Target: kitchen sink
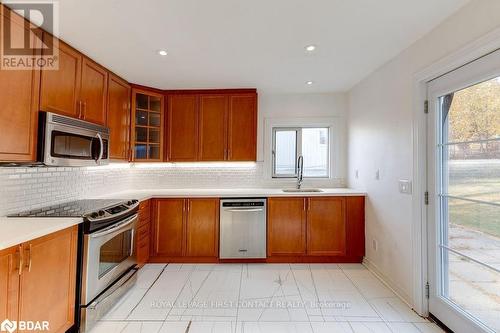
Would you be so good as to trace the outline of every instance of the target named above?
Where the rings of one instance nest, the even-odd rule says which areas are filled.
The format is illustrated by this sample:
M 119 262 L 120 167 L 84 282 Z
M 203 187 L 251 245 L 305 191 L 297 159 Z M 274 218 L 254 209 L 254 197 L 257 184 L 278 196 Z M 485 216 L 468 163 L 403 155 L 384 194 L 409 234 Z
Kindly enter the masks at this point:
M 282 190 L 283 192 L 292 193 L 312 192 L 323 192 L 323 190 L 315 188 L 304 188 L 298 189 L 294 188 L 292 189 L 284 189 Z

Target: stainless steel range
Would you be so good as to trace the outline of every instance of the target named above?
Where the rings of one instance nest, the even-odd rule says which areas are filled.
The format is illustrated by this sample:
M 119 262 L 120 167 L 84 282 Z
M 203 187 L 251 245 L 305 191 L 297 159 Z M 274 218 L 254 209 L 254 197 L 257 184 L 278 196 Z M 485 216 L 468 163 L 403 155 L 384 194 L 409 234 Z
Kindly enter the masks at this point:
M 19 217 L 83 217 L 84 221 L 79 228 L 79 258 L 77 302 L 78 316 L 76 320 L 81 332 L 87 331 L 115 304 L 117 299 L 127 291 L 136 282 L 136 256 L 134 247 L 136 222 L 137 222 L 138 200 L 101 200 L 83 200 L 71 202 L 13 215 Z

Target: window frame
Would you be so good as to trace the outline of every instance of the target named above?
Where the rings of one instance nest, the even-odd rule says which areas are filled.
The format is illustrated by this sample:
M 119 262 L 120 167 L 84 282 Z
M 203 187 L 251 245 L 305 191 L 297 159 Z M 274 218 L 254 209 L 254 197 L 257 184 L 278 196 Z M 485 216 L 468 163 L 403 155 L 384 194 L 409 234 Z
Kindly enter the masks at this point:
M 309 126 L 273 126 L 271 135 L 272 139 L 271 154 L 271 177 L 274 179 L 283 179 L 298 178 L 298 167 L 297 162 L 299 157 L 302 156 L 302 130 L 311 128 L 326 129 L 328 134 L 327 139 L 327 174 L 323 176 L 308 176 L 304 175 L 304 178 L 313 179 L 330 179 L 332 172 L 331 148 L 332 143 L 331 136 L 332 126 L 315 126 L 311 125 Z M 293 174 L 276 174 L 276 133 L 282 131 L 296 131 L 295 163 L 294 167 L 295 173 Z

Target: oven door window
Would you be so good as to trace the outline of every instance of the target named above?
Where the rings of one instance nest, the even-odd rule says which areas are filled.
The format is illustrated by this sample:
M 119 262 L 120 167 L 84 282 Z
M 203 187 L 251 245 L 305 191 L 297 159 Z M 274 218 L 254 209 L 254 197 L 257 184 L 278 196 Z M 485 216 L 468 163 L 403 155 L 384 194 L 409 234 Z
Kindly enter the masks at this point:
M 52 131 L 51 150 L 51 156 L 55 157 L 75 159 L 92 160 L 97 160 L 99 157 L 99 153 L 101 148 L 99 139 L 94 137 L 85 136 L 71 133 L 56 131 Z
M 99 279 L 105 275 L 115 267 L 132 255 L 132 230 L 127 230 L 117 235 L 105 243 L 100 247 L 99 268 Z

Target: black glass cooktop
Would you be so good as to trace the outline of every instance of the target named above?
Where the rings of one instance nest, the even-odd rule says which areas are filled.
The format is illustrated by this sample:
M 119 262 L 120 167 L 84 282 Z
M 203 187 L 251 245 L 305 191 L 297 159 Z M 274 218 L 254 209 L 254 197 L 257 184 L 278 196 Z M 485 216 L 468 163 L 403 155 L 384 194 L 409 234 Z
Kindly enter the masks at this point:
M 101 210 L 127 201 L 128 200 L 112 199 L 88 199 L 82 200 L 68 202 L 32 210 L 10 215 L 8 217 L 82 217 L 93 212 Z

